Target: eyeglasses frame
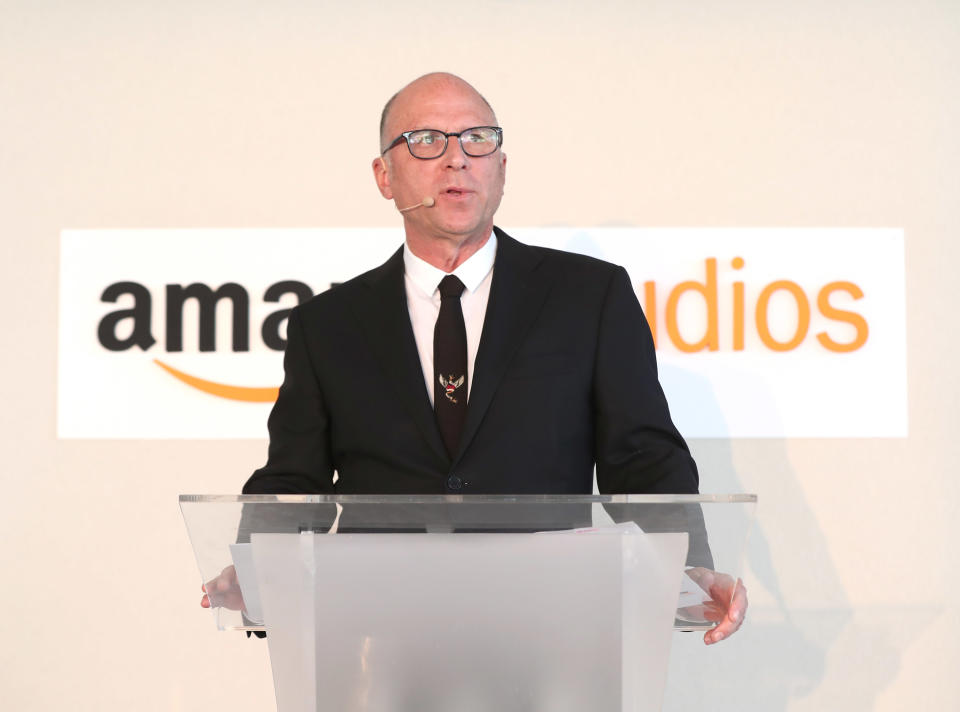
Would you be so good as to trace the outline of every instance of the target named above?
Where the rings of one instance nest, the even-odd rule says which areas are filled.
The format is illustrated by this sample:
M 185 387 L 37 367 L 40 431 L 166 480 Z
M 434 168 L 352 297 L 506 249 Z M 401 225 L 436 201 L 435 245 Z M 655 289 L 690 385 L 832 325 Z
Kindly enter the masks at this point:
M 443 156 L 449 145 L 449 137 L 456 137 L 464 154 L 468 156 L 478 158 L 494 154 L 503 144 L 503 129 L 498 126 L 475 126 L 459 132 L 445 132 L 439 129 L 423 128 L 403 132 L 395 139 L 381 153 L 381 157 L 402 142 L 406 143 L 410 155 L 419 160 L 434 160 Z M 444 148 L 437 156 L 429 157 L 421 157 L 414 154 L 410 145 L 409 136 L 422 131 L 432 131 L 444 136 Z M 496 132 L 497 140 L 497 145 L 492 151 L 478 156 L 470 153 L 465 149 L 462 140 L 462 135 L 476 129 L 492 129 Z

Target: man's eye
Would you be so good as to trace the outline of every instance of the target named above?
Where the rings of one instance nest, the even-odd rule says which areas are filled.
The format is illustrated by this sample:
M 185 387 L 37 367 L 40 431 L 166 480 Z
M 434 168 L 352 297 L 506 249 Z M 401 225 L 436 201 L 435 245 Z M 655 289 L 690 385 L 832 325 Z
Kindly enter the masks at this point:
M 414 136 L 414 142 L 422 144 L 429 145 L 436 143 L 437 139 L 436 135 L 432 134 L 428 134 L 424 135 Z
M 473 133 L 467 134 L 466 138 L 469 142 L 476 143 L 484 142 L 488 139 L 486 135 L 482 133 L 478 132 L 471 132 Z

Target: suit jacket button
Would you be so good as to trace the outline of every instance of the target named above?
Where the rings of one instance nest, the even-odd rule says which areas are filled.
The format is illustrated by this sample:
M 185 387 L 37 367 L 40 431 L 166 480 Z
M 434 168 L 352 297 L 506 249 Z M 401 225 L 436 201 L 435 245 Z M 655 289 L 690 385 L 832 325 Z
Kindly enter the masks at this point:
M 463 486 L 463 480 L 459 477 L 455 475 L 452 475 L 448 477 L 446 484 L 449 490 L 460 490 Z

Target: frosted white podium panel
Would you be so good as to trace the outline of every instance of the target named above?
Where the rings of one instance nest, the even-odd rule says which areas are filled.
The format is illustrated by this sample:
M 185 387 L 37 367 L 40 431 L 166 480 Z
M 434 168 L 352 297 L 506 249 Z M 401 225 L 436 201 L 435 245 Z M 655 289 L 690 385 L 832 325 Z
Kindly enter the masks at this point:
M 335 710 L 403 711 L 458 710 L 637 712 L 660 709 L 673 630 L 708 628 L 729 587 L 700 588 L 695 581 L 735 580 L 755 501 L 754 496 L 282 496 L 181 496 L 181 505 L 203 580 L 207 581 L 219 629 L 266 630 L 279 712 Z

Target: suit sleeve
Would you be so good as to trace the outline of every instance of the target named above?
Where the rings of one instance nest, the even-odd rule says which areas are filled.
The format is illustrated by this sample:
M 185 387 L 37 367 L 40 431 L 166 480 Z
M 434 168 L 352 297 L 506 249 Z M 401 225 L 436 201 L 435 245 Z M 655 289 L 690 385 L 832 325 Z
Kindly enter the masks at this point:
M 698 470 L 685 442 L 672 422 L 666 400 L 658 379 L 655 350 L 649 327 L 625 270 L 618 267 L 610 283 L 601 319 L 594 378 L 597 480 L 600 493 L 673 494 L 697 494 L 699 485 Z M 690 538 L 687 565 L 713 567 L 701 507 L 694 504 L 628 506 L 611 504 L 604 506 L 614 521 L 635 520 L 646 532 L 687 532 Z
M 287 345 L 284 358 L 284 380 L 268 421 L 270 442 L 267 465 L 255 471 L 243 487 L 243 494 L 330 494 L 334 492 L 332 477 L 334 471 L 330 450 L 329 419 L 319 381 L 306 344 L 300 308 L 294 308 L 288 319 Z
M 270 440 L 267 465 L 255 471 L 243 487 L 242 494 L 333 494 L 332 470 L 329 442 L 329 416 L 325 408 L 319 383 L 307 349 L 299 308 L 293 308 L 288 319 L 287 342 L 284 358 L 284 380 L 268 421 Z M 242 508 L 236 541 L 248 544 L 253 533 L 262 532 L 294 533 L 305 530 L 326 531 L 335 519 L 336 511 L 331 505 L 292 507 L 279 504 L 260 504 Z M 251 633 L 259 638 L 267 637 L 265 632 L 258 631 Z
M 697 468 L 685 442 L 672 422 L 666 400 L 658 380 L 656 359 L 652 337 L 647 322 L 625 270 L 618 266 L 610 282 L 601 316 L 594 376 L 595 439 L 598 488 L 603 493 L 676 494 L 698 493 L 699 480 Z

